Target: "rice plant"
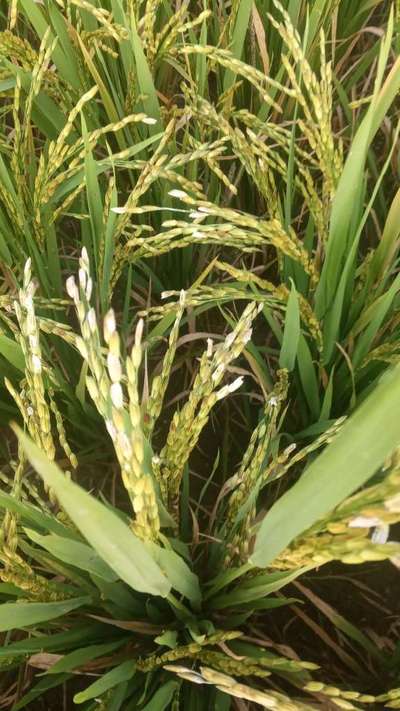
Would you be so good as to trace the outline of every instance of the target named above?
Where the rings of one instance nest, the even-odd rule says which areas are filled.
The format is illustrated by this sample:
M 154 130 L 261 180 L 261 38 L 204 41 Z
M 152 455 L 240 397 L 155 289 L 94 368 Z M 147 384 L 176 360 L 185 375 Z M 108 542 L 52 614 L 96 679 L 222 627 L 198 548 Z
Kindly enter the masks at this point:
M 237 470 L 224 486 L 210 513 L 204 545 L 186 537 L 188 459 L 215 404 L 241 387 L 242 377 L 220 386 L 229 364 L 240 355 L 251 337 L 252 323 L 261 309 L 253 302 L 248 305 L 234 328 L 218 346 L 209 341 L 185 405 L 173 416 L 164 446 L 157 450 L 152 440 L 174 358 L 177 336 L 185 305 L 184 292 L 160 373 L 153 378 L 145 399 L 139 395 L 139 372 L 143 351 L 143 321 L 138 322 L 131 352 L 123 359 L 113 310 L 105 315 L 102 334 L 91 302 L 92 282 L 85 248 L 80 259 L 79 280 L 69 277 L 66 288 L 75 305 L 81 333 L 73 340 L 85 364 L 86 386 L 111 438 L 129 503 L 128 512 L 95 498 L 70 477 L 78 463 L 66 439 L 62 418 L 44 384 L 54 377 L 40 350 L 29 261 L 14 309 L 19 321 L 21 350 L 26 348 L 24 388 L 20 393 L 11 389 L 31 438 L 15 427 L 20 444 L 11 492 L 0 494 L 0 504 L 3 509 L 1 591 L 9 599 L 0 606 L 1 631 L 35 626 L 36 636 L 6 643 L 1 654 L 3 668 L 11 669 L 25 660 L 44 666 L 52 687 L 73 677 L 73 671 L 104 657 L 104 675 L 74 696 L 76 705 L 98 697 L 105 708 L 132 708 L 149 698 L 156 709 L 197 703 L 197 684 L 207 685 L 204 707 L 215 708 L 225 696 L 251 700 L 267 708 L 295 709 L 310 708 L 306 694 L 325 698 L 340 708 L 357 708 L 374 697 L 336 688 L 314 679 L 317 665 L 281 658 L 247 642 L 241 625 L 259 610 L 290 603 L 290 599 L 269 597 L 302 574 L 333 560 L 354 564 L 389 558 L 398 565 L 400 543 L 387 541 L 389 526 L 400 520 L 399 485 L 397 401 L 400 384 L 398 366 L 345 424 L 340 421 L 312 444 L 294 453 L 291 446 L 271 457 L 268 453 L 279 429 L 279 419 L 287 401 L 287 371 L 281 371 Z M 261 490 L 328 442 L 326 449 L 311 464 L 295 486 L 264 515 Z M 52 432 L 56 431 L 69 463 L 64 473 L 52 460 L 56 446 Z M 15 705 L 18 709 L 46 688 L 41 682 Z M 280 677 L 290 681 L 291 696 L 276 690 Z M 342 468 L 348 456 L 350 440 L 355 461 L 348 472 Z M 236 678 L 266 680 L 262 687 L 243 683 Z M 356 494 L 352 493 L 375 473 L 375 480 Z M 379 697 L 378 701 L 395 700 L 397 692 Z M 55 618 L 61 631 L 52 633 Z
M 400 708 L 396 655 L 380 654 L 369 638 L 345 621 L 341 625 L 381 665 L 384 688 L 333 682 L 329 669 L 269 642 L 260 630 L 266 615 L 295 605 L 292 582 L 335 561 L 344 566 L 385 561 L 399 568 L 400 548 L 392 528 L 400 521 L 399 472 L 398 193 L 393 192 L 399 130 L 396 99 L 399 90 L 398 9 L 378 0 L 353 3 L 342 0 L 189 3 L 69 0 L 12 2 L 1 16 L 0 258 L 3 277 L 0 296 L 1 418 L 7 429 L 1 449 L 0 620 L 3 707 L 15 710 L 47 701 L 47 691 L 62 686 L 66 701 L 86 709 L 271 709 Z M 240 441 L 234 422 L 240 416 Z

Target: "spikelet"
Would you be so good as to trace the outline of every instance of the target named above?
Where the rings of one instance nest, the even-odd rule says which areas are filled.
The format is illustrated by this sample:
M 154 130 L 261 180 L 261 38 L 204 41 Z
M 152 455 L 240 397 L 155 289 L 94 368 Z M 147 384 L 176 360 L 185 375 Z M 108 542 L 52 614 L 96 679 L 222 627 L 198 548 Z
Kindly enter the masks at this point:
M 160 375 L 156 375 L 153 379 L 149 398 L 146 404 L 144 419 L 144 430 L 147 436 L 150 438 L 157 420 L 161 413 L 166 391 L 169 381 L 178 339 L 180 323 L 183 315 L 185 304 L 185 292 L 181 291 L 179 308 L 169 339 L 168 348 L 163 361 Z
M 97 21 L 109 34 L 113 39 L 117 42 L 128 37 L 128 34 L 126 29 L 112 22 L 111 14 L 106 10 L 102 8 L 98 8 L 87 0 L 70 0 L 71 4 L 83 9 L 94 17 Z
M 325 51 L 325 38 L 322 30 L 320 38 L 321 58 L 321 78 L 318 80 L 303 52 L 300 38 L 293 26 L 289 15 L 283 8 L 280 2 L 273 0 L 275 6 L 283 18 L 283 22 L 279 22 L 269 13 L 269 19 L 280 34 L 292 56 L 295 63 L 300 72 L 303 86 L 299 85 L 296 74 L 286 55 L 282 55 L 282 62 L 286 70 L 294 92 L 304 114 L 304 119 L 300 119 L 298 123 L 301 130 L 315 154 L 324 177 L 323 186 L 324 193 L 323 202 L 333 198 L 342 166 L 340 150 L 336 148 L 332 130 L 332 89 L 333 85 L 331 64 L 326 62 Z
M 281 174 L 286 175 L 287 169 L 284 161 L 280 162 L 275 151 L 273 160 L 264 145 L 255 138 L 254 134 L 246 135 L 237 126 L 233 127 L 226 117 L 220 113 L 208 102 L 187 90 L 184 97 L 199 125 L 210 126 L 222 134 L 224 139 L 229 140 L 235 155 L 255 184 L 268 205 L 268 212 L 271 217 L 278 217 L 279 213 L 278 198 L 274 177 L 273 168 L 277 169 Z M 229 181 L 224 177 L 223 182 L 229 185 Z
M 63 128 L 59 134 L 56 140 L 51 142 L 48 151 L 48 156 L 46 165 L 42 163 L 37 173 L 35 181 L 34 202 L 36 221 L 40 223 L 40 207 L 48 201 L 59 183 L 59 181 L 55 181 L 52 185 L 48 185 L 51 176 L 60 166 L 65 159 L 67 155 L 69 147 L 67 141 L 73 129 L 74 122 L 86 103 L 93 99 L 98 90 L 97 86 L 94 86 L 80 98 L 77 104 L 69 114 Z
M 137 667 L 140 671 L 145 672 L 151 671 L 160 667 L 168 668 L 169 663 L 183 659 L 192 658 L 196 658 L 199 652 L 206 647 L 217 645 L 228 641 L 236 639 L 242 636 L 241 631 L 232 631 L 217 630 L 213 634 L 206 636 L 200 641 L 193 642 L 189 644 L 177 647 L 160 655 L 152 655 L 146 658 L 137 661 Z
M 214 143 L 215 147 L 213 148 L 209 144 L 209 150 L 205 150 L 205 145 L 193 138 L 189 136 L 189 143 L 194 149 L 192 155 L 192 159 L 195 160 L 202 158 L 209 168 L 210 170 L 229 191 L 231 193 L 235 195 L 237 194 L 237 190 L 236 186 L 232 184 L 228 176 L 223 172 L 219 166 L 219 158 L 225 153 L 226 147 L 224 144 L 226 143 L 225 139 Z
M 198 658 L 202 664 L 209 666 L 218 671 L 228 674 L 234 674 L 241 677 L 252 676 L 259 678 L 265 678 L 271 675 L 271 672 L 261 667 L 256 660 L 248 659 L 237 660 L 219 652 L 205 650 L 199 653 Z
M 2 554 L 4 557 L 6 550 L 8 558 L 11 558 L 15 553 L 18 545 L 17 526 L 17 517 L 15 513 L 9 510 L 6 510 L 2 523 L 0 537 L 2 545 Z M 11 493 L 14 498 L 20 499 L 22 494 L 22 481 L 25 468 L 25 458 L 20 448 L 19 447 L 17 467 L 15 467 Z
M 72 467 L 76 469 L 78 465 L 78 461 L 76 455 L 72 451 L 66 436 L 66 433 L 62 416 L 56 402 L 54 398 L 54 392 L 52 388 L 49 389 L 50 408 L 53 413 L 56 424 L 57 431 L 60 444 L 64 451 Z
M 297 164 L 299 173 L 295 180 L 298 187 L 304 198 L 306 205 L 312 216 L 314 221 L 319 240 L 318 246 L 316 251 L 315 262 L 316 269 L 319 270 L 321 265 L 322 251 L 322 247 L 328 238 L 329 228 L 329 221 L 330 217 L 329 212 L 329 205 L 328 201 L 323 201 L 318 192 L 318 190 L 309 168 L 304 166 L 299 160 Z
M 18 517 L 16 513 L 10 510 L 6 510 L 0 529 L 0 561 L 2 565 L 0 569 L 0 579 L 4 582 L 13 584 L 23 590 L 28 598 L 45 602 L 64 599 L 65 595 L 57 589 L 57 586 L 52 584 L 43 577 L 34 573 L 32 567 L 17 553 L 18 543 Z M 22 497 L 22 487 L 26 461 L 21 448 L 18 450 L 18 461 L 14 471 L 11 493 L 12 497 L 19 501 Z
M 2 56 L 15 59 L 25 71 L 31 71 L 37 61 L 38 55 L 27 40 L 13 33 L 9 30 L 6 30 L 0 33 L 0 51 Z
M 175 412 L 167 437 L 166 443 L 160 454 L 162 479 L 162 493 L 170 510 L 176 514 L 176 502 L 185 465 L 190 455 L 197 443 L 201 433 L 208 420 L 210 412 L 216 402 L 241 384 L 241 379 L 217 391 L 219 385 L 229 364 L 241 354 L 251 336 L 251 329 L 252 323 L 260 309 L 254 302 L 247 306 L 234 330 L 226 338 L 224 342 L 216 347 L 214 353 L 209 354 L 208 350 L 204 352 L 200 360 L 199 370 L 196 376 L 188 399 L 180 412 Z
M 33 303 L 33 299 L 35 288 L 31 276 L 31 263 L 29 259 L 25 264 L 23 286 L 19 292 L 19 300 L 13 303 L 19 326 L 19 332 L 17 337 L 23 353 L 25 362 L 25 369 L 26 387 L 17 400 L 31 436 L 34 440 L 48 455 L 49 459 L 54 459 L 55 453 L 55 447 L 51 431 L 51 421 L 50 412 L 47 400 L 43 378 L 43 363 L 38 324 Z M 16 392 L 8 381 L 6 385 L 15 398 Z
M 75 339 L 66 328 L 55 326 L 51 320 L 37 318 L 34 305 L 34 294 L 35 288 L 31 276 L 31 264 L 29 259 L 25 264 L 23 286 L 19 291 L 19 300 L 14 302 L 14 310 L 17 317 L 19 329 L 14 331 L 16 339 L 19 343 L 24 357 L 25 367 L 25 379 L 22 390 L 18 392 L 9 380 L 5 378 L 5 385 L 18 406 L 30 435 L 39 447 L 45 451 L 50 460 L 55 459 L 56 449 L 52 432 L 52 423 L 51 412 L 53 412 L 61 445 L 66 453 L 73 467 L 77 466 L 76 457 L 72 452 L 68 443 L 61 415 L 54 398 L 54 392 L 50 389 L 46 389 L 43 375 L 44 365 L 40 341 L 40 330 L 42 330 L 64 336 L 67 341 L 74 343 Z M 50 499 L 54 502 L 53 491 L 49 490 Z
M 253 300 L 264 305 L 268 305 L 274 309 L 279 309 L 281 305 L 279 301 L 273 296 L 266 294 L 258 295 L 248 290 L 244 287 L 240 288 L 233 287 L 228 283 L 206 286 L 202 285 L 192 288 L 185 293 L 185 306 L 200 306 L 215 301 L 221 304 L 233 302 L 234 300 L 241 301 L 246 301 Z M 174 296 L 176 300 L 161 305 L 155 306 L 143 311 L 139 312 L 139 316 L 145 316 L 150 320 L 157 320 L 165 315 L 178 312 L 180 303 L 180 292 L 172 290 L 161 293 L 163 300 Z
M 344 418 L 339 419 L 334 425 L 308 445 L 297 451 L 296 444 L 291 444 L 279 453 L 267 464 L 266 452 L 274 431 L 275 424 L 286 397 L 287 391 L 286 373 L 282 371 L 277 385 L 267 401 L 263 419 L 252 435 L 249 445 L 245 453 L 239 471 L 226 484 L 227 492 L 233 491 L 229 498 L 227 511 L 224 516 L 224 522 L 228 529 L 226 535 L 228 542 L 225 558 L 225 565 L 229 565 L 236 556 L 242 561 L 247 561 L 250 551 L 253 534 L 253 524 L 256 516 L 255 497 L 265 485 L 282 477 L 293 467 L 306 458 L 315 450 L 332 441 L 343 425 Z M 306 554 L 312 554 L 312 546 L 307 546 L 296 561 L 303 565 L 307 564 Z M 277 566 L 287 567 L 287 561 L 284 565 L 281 559 L 278 559 Z M 289 567 L 295 567 L 292 561 Z M 270 424 L 266 430 L 266 422 Z
M 282 255 L 290 257 L 301 265 L 309 276 L 314 285 L 318 280 L 317 274 L 308 254 L 301 242 L 292 229 L 285 230 L 280 221 L 274 218 L 269 220 L 260 219 L 248 214 L 233 209 L 220 207 L 206 201 L 197 201 L 184 192 L 174 190 L 169 193 L 184 203 L 192 207 L 196 214 L 203 213 L 207 216 L 216 218 L 225 222 L 219 227 L 229 232 L 236 227 L 247 240 L 250 238 L 255 246 L 260 246 L 270 244 Z M 175 221 L 170 221 L 164 225 L 173 226 L 180 224 Z M 205 230 L 205 226 L 199 226 L 199 232 Z M 190 225 L 184 222 L 185 227 Z
M 76 119 L 86 104 L 90 103 L 96 95 L 98 89 L 95 85 L 81 97 L 77 103 L 69 113 L 65 124 L 56 141 L 52 142 L 49 147 L 49 156 L 46 165 L 36 178 L 35 193 L 35 201 L 36 209 L 50 201 L 58 187 L 64 182 L 82 170 L 82 165 L 88 148 L 92 151 L 102 137 L 109 133 L 117 133 L 131 124 L 140 123 L 148 123 L 153 120 L 142 112 L 127 115 L 123 119 L 105 125 L 88 133 L 85 141 L 82 136 L 70 145 L 67 140 L 71 133 Z M 82 181 L 72 194 L 67 196 L 64 207 L 59 207 L 56 213 L 60 214 L 75 198 L 86 184 Z M 114 159 L 123 158 L 124 152 L 114 155 Z M 61 170 L 63 164 L 67 166 L 65 170 Z
M 350 702 L 354 701 L 364 704 L 370 704 L 378 701 L 378 699 L 384 697 L 376 697 L 372 695 L 349 691 L 344 690 L 321 682 L 311 681 L 304 686 L 304 691 L 313 694 L 317 694 L 325 696 L 328 703 L 336 705 L 340 709 L 356 710 L 360 709 L 359 705 L 355 706 Z
M 21 80 L 19 75 L 17 75 L 14 94 L 13 111 L 14 133 L 14 138 L 13 153 L 11 159 L 11 164 L 16 181 L 19 198 L 22 200 L 23 184 L 22 173 L 23 175 L 23 160 L 21 163 L 21 140 L 22 132 L 19 114 L 20 110 L 21 90 Z
M 155 39 L 155 26 L 157 18 L 157 11 L 161 4 L 161 0 L 146 0 L 143 15 L 139 24 L 138 29 L 140 32 L 144 50 L 148 61 L 151 67 L 154 62 L 157 49 Z
M 15 26 L 17 22 L 18 8 L 18 4 L 17 0 L 11 0 L 9 12 L 9 29 L 12 30 Z
M 85 189 L 86 185 L 86 181 L 82 181 L 65 199 L 59 206 L 58 208 L 53 211 L 50 217 L 50 225 L 57 221 L 60 217 L 66 213 L 70 205 L 74 203 L 79 194 Z
M 145 163 L 136 183 L 120 213 L 120 217 L 114 229 L 114 237 L 116 248 L 113 263 L 113 271 L 111 279 L 112 286 L 117 281 L 125 262 L 126 256 L 124 247 L 120 243 L 121 238 L 130 221 L 130 211 L 137 207 L 140 197 L 145 194 L 154 181 L 159 178 L 162 167 L 168 160 L 168 156 L 162 152 L 171 138 L 175 130 L 175 119 L 172 119 L 166 127 L 162 137 L 157 147 L 149 160 Z
M 398 688 L 390 691 L 377 697 L 376 700 L 377 701 L 385 704 L 385 708 L 400 708 L 400 688 Z
M 4 206 L 8 213 L 13 223 L 17 226 L 21 235 L 24 225 L 24 216 L 22 215 L 15 197 L 6 187 L 2 180 L 0 182 L 0 198 L 1 202 Z
M 204 22 L 204 20 L 208 19 L 212 14 L 210 10 L 204 10 L 191 20 L 184 21 L 187 13 L 189 2 L 186 0 L 176 11 L 170 18 L 159 33 L 155 36 L 155 53 L 157 56 L 157 60 L 168 52 L 172 53 L 176 45 L 178 36 L 191 30 Z
M 231 71 L 236 75 L 241 76 L 251 83 L 259 92 L 261 97 L 265 103 L 273 107 L 279 114 L 283 110 L 273 99 L 269 92 L 270 88 L 276 89 L 291 97 L 296 97 L 296 92 L 255 68 L 235 58 L 230 51 L 217 48 L 216 46 L 190 44 L 176 49 L 174 53 L 181 52 L 188 55 L 195 54 L 206 55 L 209 60 L 217 63 Z
M 110 213 L 112 201 L 115 194 L 115 178 L 113 174 L 109 179 L 107 190 L 105 196 L 103 212 L 103 229 L 106 230 L 108 222 L 110 218 Z M 104 283 L 104 268 L 105 244 L 105 240 L 101 240 L 100 246 L 99 257 L 99 271 Z
M 307 532 L 293 542 L 290 547 L 281 553 L 273 564 L 279 569 L 290 569 L 311 563 L 316 566 L 335 560 L 339 560 L 346 564 L 360 564 L 367 561 L 391 560 L 396 566 L 400 552 L 400 543 L 387 541 L 390 525 L 400 521 L 400 501 L 398 493 L 400 482 L 400 455 L 397 449 L 386 464 L 385 477 L 377 484 L 362 490 L 341 503 L 329 517 L 318 522 Z
M 175 119 L 172 119 L 165 128 L 163 135 L 157 147 L 153 153 L 149 161 L 144 164 L 143 169 L 138 178 L 136 184 L 128 197 L 125 207 L 125 215 L 122 216 L 117 228 L 117 235 L 122 233 L 123 229 L 129 221 L 129 209 L 137 206 L 139 198 L 144 194 L 152 183 L 158 178 L 160 169 L 168 161 L 168 156 L 163 152 L 167 144 L 174 134 L 176 125 Z
M 200 684 L 212 684 L 218 689 L 231 696 L 252 702 L 272 711 L 309 711 L 309 706 L 301 702 L 293 701 L 283 694 L 272 690 L 262 691 L 244 684 L 240 683 L 233 677 L 209 667 L 200 666 L 200 671 L 195 671 L 189 668 L 176 665 L 168 665 L 166 668 L 170 671 L 175 672 L 180 678 Z
M 320 448 L 325 444 L 329 444 L 339 432 L 345 421 L 345 417 L 338 419 L 334 424 L 308 445 L 292 454 L 296 448 L 291 445 L 277 455 L 263 472 L 263 478 L 265 483 L 269 483 L 282 477 L 293 467 L 301 461 L 307 458 L 313 452 Z
M 42 39 L 37 60 L 32 70 L 32 78 L 30 88 L 26 100 L 24 110 L 24 121 L 22 127 L 22 134 L 21 151 L 23 156 L 28 155 L 28 147 L 30 139 L 30 123 L 34 99 L 39 93 L 46 72 L 50 63 L 52 54 L 56 44 L 56 39 L 49 43 L 50 32 L 50 28 L 47 28 Z
M 50 144 L 48 154 L 48 164 L 47 169 L 49 173 L 54 172 L 59 166 L 65 155 L 68 150 L 67 141 L 73 129 L 74 122 L 79 115 L 86 103 L 90 102 L 96 95 L 98 91 L 98 86 L 94 86 L 83 95 L 82 95 L 76 105 L 69 114 L 63 128 L 59 134 L 56 141 L 54 141 Z
M 67 281 L 67 292 L 74 302 L 80 325 L 82 337 L 77 342 L 77 346 L 83 358 L 88 364 L 90 373 L 87 377 L 86 382 L 89 393 L 101 416 L 103 417 L 120 465 L 122 479 L 130 499 L 135 516 L 132 526 L 135 533 L 143 539 L 154 539 L 158 536 L 160 525 L 155 491 L 151 475 L 144 469 L 144 456 L 145 442 L 141 424 L 141 411 L 138 392 L 138 373 L 142 353 L 141 338 L 144 322 L 139 322 L 136 331 L 135 340 L 130 356 L 128 356 L 124 367 L 121 357 L 120 339 L 116 327 L 115 316 L 112 310 L 104 317 L 104 340 L 107 346 L 106 363 L 104 361 L 96 313 L 90 305 L 92 290 L 92 282 L 89 272 L 89 261 L 87 253 L 83 248 L 79 264 L 79 287 L 72 276 Z M 128 406 L 124 390 L 124 381 L 127 386 Z
M 287 371 L 283 370 L 277 372 L 277 383 L 274 389 L 270 394 L 264 408 L 262 419 L 253 432 L 248 446 L 245 452 L 238 472 L 233 478 L 230 488 L 234 486 L 234 491 L 229 497 L 227 509 L 224 518 L 224 525 L 227 529 L 228 549 L 229 553 L 224 563 L 228 564 L 233 555 L 239 554 L 242 559 L 247 559 L 249 551 L 249 532 L 255 513 L 255 495 L 258 491 L 263 480 L 263 468 L 271 441 L 276 433 L 277 422 L 287 398 L 288 382 Z
M 181 5 L 177 7 L 176 12 L 172 14 L 159 32 L 155 34 L 153 42 L 154 47 L 152 61 L 157 55 L 157 60 L 163 55 L 175 44 L 177 36 L 181 32 L 184 19 L 187 14 L 189 4 L 188 0 L 184 0 Z
M 53 602 L 63 600 L 69 598 L 70 594 L 62 592 L 57 584 L 53 584 L 44 577 L 36 574 L 28 563 L 19 554 L 15 553 L 11 555 L 5 554 L 0 554 L 0 561 L 2 558 L 5 565 L 4 569 L 0 570 L 0 577 L 4 582 L 12 584 L 24 591 L 26 598 L 42 602 Z
M 384 343 L 371 350 L 361 363 L 360 368 L 365 368 L 370 362 L 377 361 L 384 362 L 390 364 L 395 364 L 399 362 L 400 356 L 400 345 L 398 341 L 392 342 Z
M 137 237 L 129 240 L 125 251 L 126 259 L 132 262 L 136 262 L 140 259 L 153 257 L 170 252 L 174 249 L 182 249 L 191 245 L 222 245 L 239 249 L 243 252 L 257 252 L 262 246 L 262 238 L 240 229 L 236 229 L 234 225 L 200 225 L 196 223 L 185 223 L 171 220 L 167 222 L 171 228 L 157 235 L 148 237 Z
M 236 268 L 227 263 L 218 261 L 215 266 L 220 269 L 230 274 L 235 280 L 249 284 L 253 283 L 261 289 L 271 293 L 279 300 L 286 304 L 290 293 L 288 288 L 282 284 L 277 287 L 270 282 L 246 270 Z M 322 334 L 320 325 L 317 318 L 313 312 L 311 307 L 307 300 L 299 293 L 299 302 L 300 314 L 304 323 L 308 328 L 310 333 L 316 341 L 319 349 L 322 349 Z

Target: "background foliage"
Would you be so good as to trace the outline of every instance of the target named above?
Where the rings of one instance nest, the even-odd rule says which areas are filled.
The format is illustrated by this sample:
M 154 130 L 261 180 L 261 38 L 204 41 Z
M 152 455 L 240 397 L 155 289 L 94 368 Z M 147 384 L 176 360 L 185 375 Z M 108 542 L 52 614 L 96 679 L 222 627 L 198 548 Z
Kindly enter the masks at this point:
M 0 629 L 5 634 L 0 655 L 2 704 L 6 708 L 70 707 L 117 709 L 281 709 L 400 707 L 397 632 L 384 642 L 341 615 L 317 591 L 327 563 L 332 585 L 341 590 L 344 566 L 379 562 L 368 581 L 373 589 L 382 569 L 390 581 L 400 563 L 395 524 L 399 521 L 399 290 L 398 95 L 400 80 L 398 49 L 399 8 L 378 0 L 325 0 L 168 2 L 124 0 L 12 0 L 1 15 L 0 256 L 1 482 Z M 293 648 L 270 630 L 297 617 L 319 638 L 320 653 L 303 661 L 316 641 Z

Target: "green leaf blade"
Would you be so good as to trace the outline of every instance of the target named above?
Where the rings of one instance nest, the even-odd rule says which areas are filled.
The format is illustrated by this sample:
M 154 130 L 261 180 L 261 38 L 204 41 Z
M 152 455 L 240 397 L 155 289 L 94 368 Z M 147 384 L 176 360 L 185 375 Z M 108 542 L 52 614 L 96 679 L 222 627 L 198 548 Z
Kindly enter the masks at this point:
M 286 369 L 290 372 L 294 369 L 296 361 L 300 335 L 300 317 L 299 300 L 294 283 L 293 281 L 287 305 L 284 331 L 279 363 L 280 367 Z
M 63 601 L 44 603 L 21 602 L 13 603 L 5 603 L 0 606 L 0 632 L 18 629 L 61 617 L 78 608 L 90 603 L 91 599 L 89 596 L 82 596 Z
M 79 486 L 65 477 L 54 463 L 49 461 L 41 451 L 16 425 L 14 428 L 29 460 L 48 486 L 53 490 L 64 509 L 90 544 L 120 578 L 137 591 L 166 597 L 171 589 L 170 584 L 146 549 L 145 544 L 135 536 L 126 524 L 112 511 L 85 491 Z
M 133 660 L 128 660 L 110 670 L 83 691 L 75 695 L 73 700 L 75 704 L 80 704 L 86 701 L 99 696 L 122 682 L 130 680 L 135 675 L 135 666 Z
M 398 416 L 398 406 L 400 395 L 400 365 L 383 378 L 369 398 L 365 400 L 334 440 L 308 468 L 299 481 L 275 503 L 262 522 L 256 538 L 255 548 L 250 560 L 254 566 L 263 568 L 267 566 L 293 539 L 311 526 L 330 511 L 371 477 L 400 442 L 400 420 Z

